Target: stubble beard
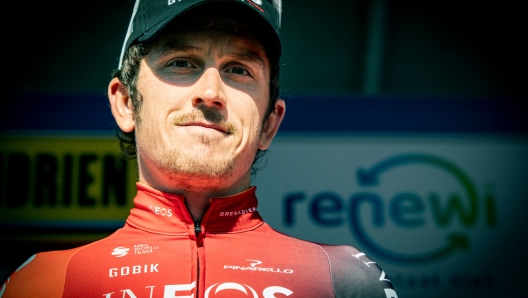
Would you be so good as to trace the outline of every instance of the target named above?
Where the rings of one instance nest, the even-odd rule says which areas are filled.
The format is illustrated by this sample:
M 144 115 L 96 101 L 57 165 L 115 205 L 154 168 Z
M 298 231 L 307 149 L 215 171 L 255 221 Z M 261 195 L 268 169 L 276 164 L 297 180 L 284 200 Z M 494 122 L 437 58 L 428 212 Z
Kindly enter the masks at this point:
M 156 168 L 160 170 L 164 176 L 179 186 L 193 189 L 202 188 L 221 188 L 227 186 L 232 179 L 235 166 L 235 156 L 229 153 L 219 156 L 211 156 L 206 153 L 206 149 L 201 152 L 197 151 L 191 152 L 184 150 L 176 146 L 169 150 L 161 149 L 147 140 L 146 147 L 150 147 L 145 151 L 152 154 L 149 158 Z M 222 115 L 214 110 L 204 109 L 199 109 L 174 119 L 174 124 L 179 125 L 186 123 L 205 119 L 212 122 L 221 124 L 228 133 L 233 137 L 238 133 L 237 129 L 230 123 L 225 121 Z M 216 146 L 218 140 L 205 134 L 194 135 L 202 145 L 206 147 Z M 142 151 L 138 141 L 137 146 L 138 153 Z
M 234 159 L 229 155 L 225 155 L 221 157 L 216 157 L 205 156 L 198 154 L 189 154 L 176 147 L 173 151 L 161 153 L 158 165 L 160 169 L 164 169 L 170 179 L 180 183 L 195 184 L 195 182 L 215 184 L 226 184 L 232 176 L 232 172 L 235 167 Z

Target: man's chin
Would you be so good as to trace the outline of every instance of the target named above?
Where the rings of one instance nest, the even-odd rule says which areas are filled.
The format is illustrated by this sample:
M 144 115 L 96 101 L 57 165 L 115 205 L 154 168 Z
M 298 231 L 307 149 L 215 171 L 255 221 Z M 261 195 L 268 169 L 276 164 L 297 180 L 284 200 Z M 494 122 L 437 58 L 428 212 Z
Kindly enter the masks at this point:
M 214 129 L 201 127 L 184 127 L 186 133 L 180 136 L 177 140 L 186 144 L 186 148 L 192 148 L 192 150 L 214 150 L 220 146 L 226 141 L 233 135 L 230 135 Z
M 209 179 L 207 180 L 225 179 L 230 177 L 235 166 L 233 160 L 225 157 L 221 158 L 216 158 L 209 155 L 194 154 L 191 156 L 183 156 L 181 155 L 177 158 L 167 158 L 164 163 L 160 165 L 168 175 L 180 177 L 180 179 L 187 177 L 190 179 Z

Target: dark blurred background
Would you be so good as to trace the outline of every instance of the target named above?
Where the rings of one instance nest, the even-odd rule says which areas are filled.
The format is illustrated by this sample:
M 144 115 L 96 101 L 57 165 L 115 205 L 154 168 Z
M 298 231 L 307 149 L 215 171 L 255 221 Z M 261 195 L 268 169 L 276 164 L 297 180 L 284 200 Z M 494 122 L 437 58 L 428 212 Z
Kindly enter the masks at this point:
M 281 70 L 281 91 L 290 111 L 301 111 L 287 116 L 281 132 L 316 131 L 322 127 L 331 131 L 366 132 L 400 132 L 497 133 L 520 136 L 525 141 L 528 134 L 528 109 L 526 86 L 526 17 L 521 2 L 397 1 L 284 0 L 283 5 L 282 26 L 283 54 Z M 44 1 L 16 2 L 4 10 L 2 21 L 2 92 L 0 96 L 0 133 L 5 136 L 64 132 L 112 136 L 114 123 L 106 101 L 106 88 L 118 60 L 134 1 L 128 0 L 66 2 L 52 0 Z M 0 260 L 0 276 L 2 280 L 32 254 L 39 251 L 72 247 L 105 236 L 120 223 L 98 227 L 51 226 L 41 227 L 16 225 L 11 219 L 3 221 L 1 244 L 6 250 Z M 64 240 L 60 235 L 86 233 L 93 236 Z M 5 198 L 7 178 L 4 173 L 0 191 Z M 12 235 L 42 235 L 21 241 Z M 427 111 L 425 118 L 413 117 L 413 111 Z M 466 115 L 476 121 L 458 121 Z M 361 119 L 361 125 L 354 125 L 350 119 Z M 5 140 L 1 145 L 7 150 L 10 145 Z M 317 118 L 317 123 L 305 120 Z M 336 116 L 348 116 L 340 120 Z
M 284 94 L 314 93 L 406 95 L 418 96 L 439 95 L 456 96 L 495 95 L 526 96 L 523 82 L 526 63 L 526 46 L 524 42 L 526 20 L 523 16 L 521 4 L 511 1 L 499 4 L 490 2 L 419 1 L 311 1 L 290 0 L 283 3 L 282 36 L 284 47 L 282 74 L 282 89 Z M 3 26 L 3 63 L 5 71 L 2 77 L 4 89 L 16 92 L 61 93 L 105 93 L 111 71 L 116 67 L 134 1 L 115 0 L 111 1 L 81 1 L 66 3 L 59 1 L 33 1 L 29 3 L 17 3 L 4 11 Z

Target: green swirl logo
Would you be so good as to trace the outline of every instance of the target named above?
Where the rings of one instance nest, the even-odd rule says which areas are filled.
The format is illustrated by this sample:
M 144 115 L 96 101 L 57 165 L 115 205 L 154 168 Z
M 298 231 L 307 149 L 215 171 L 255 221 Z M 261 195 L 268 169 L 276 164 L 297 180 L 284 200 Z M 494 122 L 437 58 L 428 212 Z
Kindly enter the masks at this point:
M 479 216 L 483 216 L 486 224 L 493 227 L 496 223 L 494 199 L 490 194 L 485 198 L 483 202 L 479 202 L 476 189 L 468 175 L 460 168 L 453 163 L 442 158 L 426 154 L 405 154 L 388 158 L 367 169 L 359 169 L 356 176 L 358 184 L 363 187 L 374 187 L 382 185 L 385 174 L 392 170 L 414 164 L 421 164 L 434 167 L 452 176 L 460 184 L 463 194 L 455 193 L 450 195 L 443 201 L 438 193 L 430 192 L 427 198 L 430 207 L 432 218 L 438 227 L 445 228 L 458 216 L 460 225 L 465 228 L 469 228 L 475 225 Z M 379 228 L 385 224 L 385 217 L 383 213 L 383 201 L 378 195 L 370 192 L 362 192 L 351 195 L 350 204 L 349 224 L 352 231 L 358 241 L 371 252 L 389 261 L 407 263 L 421 263 L 439 259 L 460 250 L 467 250 L 470 246 L 469 239 L 465 230 L 456 232 L 446 233 L 446 240 L 440 247 L 426 252 L 409 254 L 393 251 L 375 241 L 369 234 L 361 222 L 360 207 L 364 205 L 370 205 L 372 212 L 372 225 Z M 395 195 L 389 205 L 389 214 L 400 226 L 411 228 L 423 224 L 423 219 L 417 218 L 410 218 L 402 216 L 402 211 L 409 211 L 411 207 L 415 211 L 424 211 L 425 202 L 417 195 L 410 192 L 405 192 Z

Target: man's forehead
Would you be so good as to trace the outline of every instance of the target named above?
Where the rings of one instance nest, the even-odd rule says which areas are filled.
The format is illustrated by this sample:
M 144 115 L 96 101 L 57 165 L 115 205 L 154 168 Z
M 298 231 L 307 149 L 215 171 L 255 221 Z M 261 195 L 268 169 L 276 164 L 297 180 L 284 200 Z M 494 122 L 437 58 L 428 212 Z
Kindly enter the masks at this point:
M 156 42 L 154 46 L 154 51 L 159 55 L 167 54 L 173 52 L 193 52 L 205 54 L 214 48 L 222 56 L 236 56 L 243 59 L 267 64 L 268 60 L 264 48 L 256 38 L 250 35 L 244 35 L 240 36 L 217 30 L 172 30 L 164 32 Z

